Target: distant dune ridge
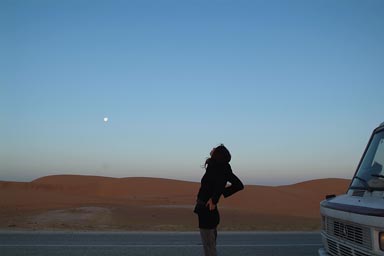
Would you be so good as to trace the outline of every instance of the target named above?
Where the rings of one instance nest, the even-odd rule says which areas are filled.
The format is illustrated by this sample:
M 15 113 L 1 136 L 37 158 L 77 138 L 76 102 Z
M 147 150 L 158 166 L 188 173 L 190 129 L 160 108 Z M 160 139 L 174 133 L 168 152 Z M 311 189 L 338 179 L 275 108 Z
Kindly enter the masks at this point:
M 66 175 L 55 175 L 37 179 L 31 182 L 10 182 L 0 181 L 0 228 L 5 229 L 84 230 L 196 230 L 197 224 L 196 215 L 192 212 L 197 192 L 199 188 L 199 183 L 157 178 L 114 178 L 94 176 Z M 219 204 L 222 220 L 219 229 L 226 230 L 318 230 L 320 225 L 319 203 L 328 194 L 341 194 L 346 192 L 350 181 L 345 179 L 320 179 L 283 186 L 265 186 L 249 185 L 242 191 L 229 198 L 222 198 Z

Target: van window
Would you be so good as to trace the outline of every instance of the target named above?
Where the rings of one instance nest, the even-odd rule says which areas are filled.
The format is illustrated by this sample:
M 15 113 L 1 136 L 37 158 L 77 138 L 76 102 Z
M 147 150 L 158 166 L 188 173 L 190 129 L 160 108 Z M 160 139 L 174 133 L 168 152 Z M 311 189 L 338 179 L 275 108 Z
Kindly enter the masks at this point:
M 360 166 L 355 176 L 351 185 L 351 189 L 361 189 L 380 190 L 384 190 L 384 175 L 383 171 L 384 161 L 384 131 L 375 134 L 372 139 L 365 154 Z
M 381 138 L 380 143 L 379 141 L 378 147 L 373 160 L 372 166 L 374 166 L 376 163 L 381 165 L 382 167 L 384 163 L 384 138 Z

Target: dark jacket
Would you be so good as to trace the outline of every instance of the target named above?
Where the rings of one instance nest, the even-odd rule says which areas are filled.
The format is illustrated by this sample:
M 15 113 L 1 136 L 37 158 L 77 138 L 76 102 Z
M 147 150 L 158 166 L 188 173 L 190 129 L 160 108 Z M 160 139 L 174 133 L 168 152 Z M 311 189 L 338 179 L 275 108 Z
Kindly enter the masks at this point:
M 201 180 L 201 186 L 198 193 L 197 197 L 198 201 L 206 203 L 211 197 L 213 203 L 216 204 L 218 203 L 221 196 L 228 197 L 244 188 L 243 184 L 237 176 L 233 174 L 230 164 L 226 163 L 219 163 L 211 159 L 209 162 L 204 175 Z M 232 185 L 226 187 L 228 181 Z

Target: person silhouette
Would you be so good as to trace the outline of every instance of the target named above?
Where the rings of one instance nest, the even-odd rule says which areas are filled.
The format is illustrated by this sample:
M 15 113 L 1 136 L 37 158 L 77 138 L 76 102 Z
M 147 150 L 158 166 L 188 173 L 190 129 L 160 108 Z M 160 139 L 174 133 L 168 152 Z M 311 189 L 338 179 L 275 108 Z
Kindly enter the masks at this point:
M 201 185 L 197 195 L 196 205 L 195 206 L 194 211 L 198 216 L 199 229 L 205 256 L 213 256 L 217 255 L 216 247 L 217 233 L 217 227 L 220 222 L 220 216 L 217 205 L 222 194 L 226 198 L 243 189 L 244 189 L 244 185 L 237 176 L 233 173 L 230 165 L 231 155 L 228 149 L 222 144 L 215 148 L 214 147 L 210 153 L 210 158 L 207 159 L 204 166 L 206 170 L 201 180 Z M 226 186 L 229 181 L 230 185 Z

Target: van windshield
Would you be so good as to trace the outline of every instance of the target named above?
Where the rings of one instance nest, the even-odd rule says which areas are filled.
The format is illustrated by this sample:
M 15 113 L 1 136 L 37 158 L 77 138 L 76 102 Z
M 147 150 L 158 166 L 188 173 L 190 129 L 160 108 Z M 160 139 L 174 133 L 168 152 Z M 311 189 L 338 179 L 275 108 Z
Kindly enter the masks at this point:
M 373 137 L 356 174 L 351 185 L 351 189 L 379 190 L 384 190 L 384 173 L 383 169 L 384 163 L 384 131 L 376 133 Z

